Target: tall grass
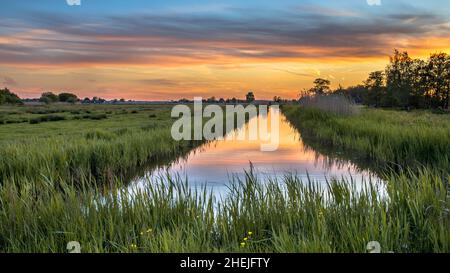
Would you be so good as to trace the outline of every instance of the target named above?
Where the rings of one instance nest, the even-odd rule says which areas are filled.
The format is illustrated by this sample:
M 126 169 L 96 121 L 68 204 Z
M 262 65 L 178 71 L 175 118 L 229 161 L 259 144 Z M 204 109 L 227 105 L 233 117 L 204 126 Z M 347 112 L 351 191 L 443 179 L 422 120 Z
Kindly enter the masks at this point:
M 391 176 L 387 182 L 386 195 L 380 194 L 381 184 L 369 183 L 359 191 L 351 181 L 330 181 L 328 187 L 322 188 L 312 181 L 302 181 L 296 176 L 287 176 L 281 181 L 261 181 L 250 171 L 245 179 L 232 181 L 228 197 L 218 201 L 206 190 L 191 190 L 185 181 L 168 177 L 164 180 L 153 182 L 153 187 L 137 190 L 131 195 L 121 187 L 107 190 L 98 186 L 75 186 L 63 181 L 41 178 L 31 181 L 10 181 L 0 187 L 0 252 L 66 252 L 66 244 L 70 241 L 80 241 L 83 252 L 366 252 L 366 244 L 370 241 L 379 241 L 383 251 L 408 252 L 449 252 L 450 248 L 448 188 L 439 177 L 426 170 L 417 174 Z
M 341 155 L 347 155 L 354 160 L 360 160 L 372 161 L 372 167 L 383 170 L 389 168 L 398 170 L 403 168 L 426 167 L 442 171 L 445 175 L 450 169 L 450 123 L 447 116 L 435 115 L 427 112 L 413 113 L 364 108 L 359 115 L 344 116 L 313 108 L 294 106 L 285 106 L 283 109 L 286 116 L 292 125 L 300 130 L 304 142 L 325 153 L 329 150 L 337 149 Z
M 359 108 L 346 97 L 344 95 L 334 94 L 329 95 L 323 95 L 309 96 L 305 96 L 300 99 L 299 103 L 303 108 L 320 110 L 326 112 L 347 116 L 359 113 Z
M 172 159 L 196 146 L 201 142 L 175 142 L 170 135 L 170 120 L 165 112 L 158 112 L 158 121 L 142 123 L 142 119 L 149 120 L 148 113 L 135 113 L 133 119 L 120 112 L 101 122 L 68 120 L 35 125 L 25 124 L 43 132 L 28 137 L 3 141 L 0 150 L 0 252 L 64 252 L 68 241 L 80 241 L 83 252 L 346 252 L 365 252 L 367 241 L 379 241 L 384 251 L 407 252 L 450 252 L 449 213 L 449 125 L 446 119 L 427 114 L 416 115 L 409 113 L 364 109 L 358 114 L 347 115 L 334 111 L 324 112 L 315 107 L 286 106 L 283 110 L 290 121 L 301 130 L 305 142 L 338 147 L 382 164 L 391 163 L 405 167 L 402 171 L 384 174 L 385 184 L 369 183 L 361 191 L 350 181 L 330 181 L 328 188 L 321 188 L 312 181 L 302 181 L 297 177 L 288 175 L 281 181 L 260 179 L 250 171 L 243 182 L 237 178 L 231 182 L 228 198 L 219 201 L 205 189 L 197 191 L 190 188 L 187 181 L 171 177 L 151 183 L 152 187 L 137 190 L 130 195 L 127 187 L 123 187 L 127 173 L 148 163 Z M 75 134 L 73 128 L 64 134 L 45 134 L 55 123 L 59 132 L 75 124 L 91 125 L 99 128 L 81 129 Z M 21 135 L 31 127 L 15 127 L 17 135 Z M 383 187 L 387 188 L 385 196 L 378 190 Z M 410 172 L 405 166 L 416 166 Z M 8 124 L 0 130 L 8 130 Z
M 172 139 L 169 128 L 164 128 L 149 131 L 138 129 L 112 132 L 99 130 L 87 132 L 84 136 L 70 139 L 55 136 L 48 140 L 36 138 L 22 142 L 5 143 L 0 149 L 0 168 L 1 180 L 14 179 L 31 179 L 41 176 L 53 178 L 63 178 L 70 180 L 92 177 L 107 180 L 112 176 L 124 176 L 131 170 L 139 167 L 150 162 L 156 162 L 176 157 L 200 144 L 194 141 L 177 142 Z
M 154 165 L 176 159 L 202 144 L 207 140 L 189 140 L 175 141 L 171 135 L 172 118 L 167 108 L 161 108 L 156 112 L 160 118 L 156 120 L 147 114 L 134 110 L 111 117 L 112 121 L 98 121 L 95 117 L 106 118 L 106 114 L 97 113 L 87 115 L 94 128 L 82 128 L 86 121 L 68 120 L 62 115 L 63 122 L 58 119 L 51 119 L 47 121 L 60 121 L 49 135 L 42 133 L 36 133 L 45 128 L 46 124 L 26 124 L 27 128 L 15 126 L 12 131 L 19 133 L 29 129 L 30 135 L 26 138 L 10 138 L 6 141 L 0 141 L 0 183 L 9 179 L 30 179 L 42 176 L 53 179 L 80 180 L 91 180 L 95 183 L 104 182 L 110 182 L 116 177 L 124 178 L 130 176 L 137 170 L 148 165 Z M 139 127 L 131 127 L 130 123 L 136 123 L 135 119 L 142 122 Z M 75 107 L 57 111 L 82 111 Z M 235 128 L 242 126 L 235 117 Z M 73 132 L 73 126 L 80 127 L 77 133 Z M 224 122 L 223 134 L 227 133 L 226 123 Z M 237 114 L 227 113 L 223 119 Z M 48 116 L 36 118 L 46 120 Z M 114 126 L 118 128 L 110 128 L 106 125 Z M 29 126 L 38 126 L 31 130 Z M 246 121 L 250 118 L 247 114 Z M 102 110 L 114 109 L 107 108 Z

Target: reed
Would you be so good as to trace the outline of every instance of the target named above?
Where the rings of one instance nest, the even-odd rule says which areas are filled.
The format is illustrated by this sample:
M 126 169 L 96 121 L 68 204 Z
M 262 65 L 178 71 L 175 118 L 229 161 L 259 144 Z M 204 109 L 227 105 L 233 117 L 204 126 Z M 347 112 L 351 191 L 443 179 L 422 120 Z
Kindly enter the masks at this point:
M 228 197 L 218 201 L 207 189 L 197 190 L 190 189 L 187 181 L 169 176 L 152 182 L 153 187 L 137 189 L 131 193 L 120 186 L 112 188 L 88 185 L 76 186 L 64 180 L 54 180 L 43 177 L 31 181 L 23 180 L 10 181 L 0 187 L 0 252 L 68 252 L 65 248 L 68 241 L 80 241 L 83 252 L 364 252 L 369 241 L 379 241 L 383 252 L 449 252 L 450 248 L 448 188 L 440 176 L 428 170 L 419 172 L 389 176 L 386 184 L 372 181 L 359 188 L 351 181 L 332 180 L 323 188 L 313 181 L 302 181 L 297 177 L 288 174 L 282 181 L 258 178 L 252 171 L 242 180 L 235 178 L 231 183 Z
M 315 109 L 320 110 L 326 112 L 344 116 L 354 115 L 359 113 L 359 107 L 357 106 L 351 101 L 343 95 L 337 94 L 331 94 L 327 95 L 305 96 L 299 100 L 299 104 L 306 109 Z
M 374 168 L 384 171 L 388 168 L 397 170 L 406 168 L 427 167 L 440 170 L 445 174 L 450 170 L 450 122 L 448 115 L 436 115 L 426 111 L 406 112 L 366 108 L 362 108 L 359 114 L 346 116 L 323 111 L 319 109 L 297 106 L 285 106 L 283 110 L 287 118 L 293 126 L 300 130 L 304 142 L 326 153 L 326 150 L 338 149 L 341 154 L 345 154 L 354 160 L 371 161 Z

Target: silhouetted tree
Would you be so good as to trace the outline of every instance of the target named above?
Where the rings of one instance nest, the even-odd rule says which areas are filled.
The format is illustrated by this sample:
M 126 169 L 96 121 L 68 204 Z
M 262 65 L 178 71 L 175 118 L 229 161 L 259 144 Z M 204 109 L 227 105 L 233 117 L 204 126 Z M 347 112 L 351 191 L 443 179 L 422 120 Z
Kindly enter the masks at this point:
M 43 92 L 39 100 L 44 103 L 48 104 L 58 102 L 59 99 L 57 95 L 51 92 Z
M 334 91 L 333 90 L 333 94 L 338 94 L 343 95 L 355 103 L 359 104 L 366 103 L 367 105 L 367 88 L 363 85 L 355 85 L 357 86 L 352 86 L 345 88 L 341 87 Z
M 20 98 L 15 94 L 11 92 L 8 88 L 3 88 L 5 89 L 0 89 L 0 105 L 3 104 L 22 104 L 22 102 Z
M 435 103 L 441 108 L 448 109 L 449 105 L 450 91 L 450 56 L 445 53 L 435 53 L 430 56 L 428 64 L 429 87 L 431 88 L 432 95 L 435 99 Z
M 61 102 L 76 103 L 74 102 L 78 101 L 78 97 L 74 94 L 70 93 L 62 93 L 58 95 L 58 97 L 59 101 Z
M 368 78 L 364 83 L 364 85 L 367 90 L 366 104 L 371 105 L 378 107 L 382 105 L 382 100 L 385 95 L 384 76 L 384 75 L 383 71 L 376 71 L 371 73 L 370 73 Z
M 390 106 L 411 107 L 411 99 L 413 95 L 414 91 L 414 81 L 415 83 L 414 74 L 414 60 L 410 58 L 407 52 L 400 52 L 397 50 L 394 51 L 394 56 L 390 57 L 390 63 L 387 67 L 386 72 L 386 84 L 387 90 L 386 95 L 384 98 L 385 106 Z
M 253 91 L 252 93 L 251 91 L 247 93 L 246 97 L 246 101 L 249 103 L 253 102 L 254 100 L 255 102 L 255 97 Z
M 328 80 L 320 78 L 318 78 L 314 81 L 314 85 L 316 85 L 308 91 L 314 95 L 323 95 L 329 93 L 330 93 L 331 89 L 330 86 L 331 82 Z

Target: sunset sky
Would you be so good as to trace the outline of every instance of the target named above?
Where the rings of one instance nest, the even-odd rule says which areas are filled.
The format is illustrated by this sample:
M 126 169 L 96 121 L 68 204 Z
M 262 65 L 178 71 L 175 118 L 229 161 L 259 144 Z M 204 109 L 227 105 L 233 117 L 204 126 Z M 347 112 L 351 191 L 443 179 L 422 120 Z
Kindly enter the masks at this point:
M 73 92 L 82 97 L 100 96 L 108 99 L 121 98 L 140 100 L 157 100 L 215 96 L 219 98 L 243 97 L 248 90 L 253 90 L 259 100 L 279 95 L 286 98 L 294 98 L 302 88 L 310 87 L 315 77 L 329 78 L 334 85 L 348 86 L 360 83 L 370 71 L 383 69 L 394 48 L 405 49 L 414 57 L 427 57 L 430 53 L 438 51 L 450 52 L 450 5 L 447 0 L 424 1 L 382 0 L 381 5 L 368 5 L 366 0 L 335 1 L 279 0 L 229 0 L 225 1 L 151 0 L 81 0 L 82 6 L 68 6 L 65 0 L 41 0 L 37 1 L 1 1 L 0 18 L 0 87 L 6 86 L 23 97 L 37 97 L 44 91 L 60 92 L 65 91 Z

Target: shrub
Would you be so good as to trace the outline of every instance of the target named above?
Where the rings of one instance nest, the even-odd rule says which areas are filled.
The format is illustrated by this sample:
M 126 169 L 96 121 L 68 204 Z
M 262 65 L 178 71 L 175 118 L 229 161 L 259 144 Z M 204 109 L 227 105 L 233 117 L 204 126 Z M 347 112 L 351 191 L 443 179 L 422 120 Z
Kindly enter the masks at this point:
M 90 114 L 88 118 L 92 120 L 99 120 L 106 119 L 107 117 L 107 115 L 105 114 Z
M 46 115 L 39 117 L 30 119 L 29 123 L 32 124 L 37 124 L 43 122 L 50 122 L 66 120 L 66 117 L 62 116 L 54 115 Z

